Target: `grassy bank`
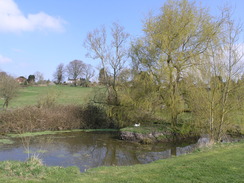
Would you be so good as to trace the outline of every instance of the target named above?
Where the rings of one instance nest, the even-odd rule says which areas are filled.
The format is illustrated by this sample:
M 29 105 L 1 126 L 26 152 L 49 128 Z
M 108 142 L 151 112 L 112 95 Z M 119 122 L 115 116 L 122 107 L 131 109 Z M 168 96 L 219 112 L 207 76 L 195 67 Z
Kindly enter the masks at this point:
M 20 137 L 31 137 L 43 135 L 52 135 L 62 133 L 79 132 L 111 132 L 118 131 L 118 129 L 72 129 L 74 130 L 70 130 L 54 131 L 50 131 L 34 132 L 28 132 L 20 134 L 15 134 L 17 133 L 11 134 L 6 134 L 7 137 L 13 137 L 11 138 Z
M 131 166 L 117 167 L 101 167 L 89 170 L 85 173 L 79 173 L 78 168 L 72 167 L 67 168 L 55 167 L 46 167 L 42 165 L 37 161 L 28 161 L 24 163 L 16 162 L 0 162 L 0 182 L 87 182 L 85 183 L 94 182 L 102 182 L 107 183 L 114 182 L 118 183 L 126 182 L 137 183 L 148 182 L 152 183 L 173 182 L 212 182 L 210 183 L 219 182 L 237 182 L 239 183 L 244 182 L 244 175 L 243 171 L 244 167 L 244 161 L 243 157 L 244 151 L 244 142 L 238 142 L 240 143 L 224 144 L 217 145 L 213 147 L 200 150 L 192 154 L 185 155 L 164 160 L 160 160 L 149 164 Z
M 26 87 L 20 88 L 20 89 L 16 97 L 11 101 L 9 106 L 10 108 L 17 107 L 22 107 L 30 105 L 36 105 L 41 98 L 46 96 L 48 94 L 55 95 L 57 104 L 74 104 L 78 105 L 86 103 L 88 97 L 91 93 L 93 88 L 76 87 L 64 86 L 28 86 L 30 87 Z M 4 101 L 0 99 L 0 106 L 2 106 Z
M 137 127 L 130 127 L 122 128 L 121 131 L 126 132 L 130 132 L 137 133 L 146 134 L 154 132 L 162 132 L 167 131 L 169 130 L 168 126 L 167 126 L 163 124 L 161 125 L 153 125 L 149 127 L 141 127 L 143 126 Z
M 170 125 L 171 124 L 165 123 L 163 124 L 153 124 L 150 126 L 130 127 L 128 127 L 120 129 L 121 133 L 121 139 L 129 141 L 135 141 L 144 144 L 149 144 L 157 142 L 170 142 L 181 141 L 186 139 L 190 140 L 191 139 L 193 140 L 199 138 L 199 135 L 191 132 L 186 132 L 188 133 L 179 132 L 175 137 Z

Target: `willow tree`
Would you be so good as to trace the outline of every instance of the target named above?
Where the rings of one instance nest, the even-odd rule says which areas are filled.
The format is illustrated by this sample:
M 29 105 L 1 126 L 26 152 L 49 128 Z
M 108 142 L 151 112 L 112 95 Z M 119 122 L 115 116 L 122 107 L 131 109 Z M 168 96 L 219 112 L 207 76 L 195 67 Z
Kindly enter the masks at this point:
M 186 0 L 177 1 L 169 0 L 163 6 L 159 15 L 149 17 L 145 22 L 143 30 L 145 34 L 145 36 L 136 41 L 132 46 L 134 59 L 138 62 L 151 73 L 153 74 L 155 81 L 158 85 L 157 89 L 161 99 L 160 99 L 165 106 L 165 110 L 168 112 L 170 121 L 173 129 L 176 128 L 178 121 L 178 117 L 184 110 L 185 105 L 180 86 L 180 82 L 186 71 L 190 68 L 200 63 L 201 57 L 209 47 L 209 43 L 213 40 L 218 39 L 221 21 L 218 21 L 213 18 L 206 9 L 197 6 L 194 2 L 190 2 Z
M 239 91 L 243 90 L 243 84 L 237 82 L 242 73 L 243 63 L 243 52 L 240 48 L 239 41 L 239 36 L 241 32 L 241 26 L 237 24 L 231 18 L 230 8 L 226 8 L 222 11 L 223 17 L 223 23 L 221 27 L 221 38 L 218 45 L 211 43 L 205 55 L 203 64 L 199 67 L 198 66 L 199 81 L 195 82 L 199 89 L 193 88 L 190 90 L 191 96 L 191 107 L 195 117 L 195 119 L 200 124 L 196 124 L 202 129 L 204 133 L 208 133 L 213 141 L 215 140 L 220 141 L 226 133 L 227 130 L 231 130 L 232 126 L 234 126 L 236 117 L 240 111 L 241 103 L 243 103 L 244 95 Z
M 221 70 L 220 76 L 223 78 L 223 83 L 219 111 L 219 116 L 220 118 L 217 124 L 216 133 L 214 134 L 216 140 L 220 141 L 223 136 L 226 135 L 226 131 L 231 128 L 228 126 L 233 123 L 234 116 L 239 109 L 239 99 L 242 98 L 243 103 L 243 96 L 237 96 L 238 90 L 242 90 L 243 86 L 237 84 L 237 81 L 243 71 L 243 57 L 244 53 L 241 49 L 239 43 L 239 37 L 242 30 L 242 26 L 238 24 L 232 19 L 230 9 L 226 8 L 223 12 L 225 15 L 225 19 L 223 29 L 223 41 L 222 48 L 223 52 Z

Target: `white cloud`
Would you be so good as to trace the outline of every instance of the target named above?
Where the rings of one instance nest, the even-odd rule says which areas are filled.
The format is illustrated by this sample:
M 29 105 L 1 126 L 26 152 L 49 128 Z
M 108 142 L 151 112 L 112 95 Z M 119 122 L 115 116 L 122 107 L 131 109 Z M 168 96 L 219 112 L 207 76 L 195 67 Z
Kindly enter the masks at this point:
M 28 16 L 24 16 L 22 12 L 19 9 L 16 3 L 12 0 L 0 0 L 0 31 L 7 32 L 14 32 L 27 31 L 42 30 L 63 31 L 64 29 L 63 24 L 66 22 L 60 18 L 54 17 L 42 12 L 35 14 L 29 14 Z
M 0 64 L 2 64 L 11 62 L 13 61 L 9 58 L 5 57 L 1 55 L 0 56 Z

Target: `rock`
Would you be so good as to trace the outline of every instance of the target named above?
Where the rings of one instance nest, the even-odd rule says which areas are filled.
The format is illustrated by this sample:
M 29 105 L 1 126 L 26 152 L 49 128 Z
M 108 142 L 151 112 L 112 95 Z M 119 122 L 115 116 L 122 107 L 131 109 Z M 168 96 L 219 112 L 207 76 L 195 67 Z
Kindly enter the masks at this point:
M 210 145 L 210 137 L 208 135 L 204 135 L 200 137 L 197 143 L 197 146 L 200 148 L 205 147 L 209 145 Z
M 136 139 L 133 132 L 129 132 L 123 131 L 120 133 L 120 137 L 122 140 L 135 141 Z
M 120 138 L 123 140 L 129 141 L 142 142 L 146 141 L 157 142 L 167 142 L 171 140 L 167 138 L 166 139 L 166 134 L 165 134 L 161 132 L 153 132 L 146 134 L 139 133 L 126 131 L 121 131 L 120 134 Z

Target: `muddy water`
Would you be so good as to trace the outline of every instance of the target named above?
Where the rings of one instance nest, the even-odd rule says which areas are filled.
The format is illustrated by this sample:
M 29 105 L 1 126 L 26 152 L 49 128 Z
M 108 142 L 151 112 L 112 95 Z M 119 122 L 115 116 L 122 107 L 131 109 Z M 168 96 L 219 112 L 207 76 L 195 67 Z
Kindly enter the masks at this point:
M 168 158 L 173 155 L 176 156 L 194 151 L 195 144 L 197 142 L 192 141 L 176 143 L 146 145 L 118 140 L 118 132 L 71 132 L 69 133 L 62 133 L 54 135 L 50 135 L 21 138 L 15 138 L 13 144 L 7 145 L 0 145 L 0 161 L 9 160 L 25 161 L 30 155 L 36 155 L 43 159 L 44 164 L 48 166 L 75 166 L 79 167 L 81 172 L 85 171 L 87 169 L 100 166 L 118 166 L 122 165 L 145 164 L 160 159 Z

